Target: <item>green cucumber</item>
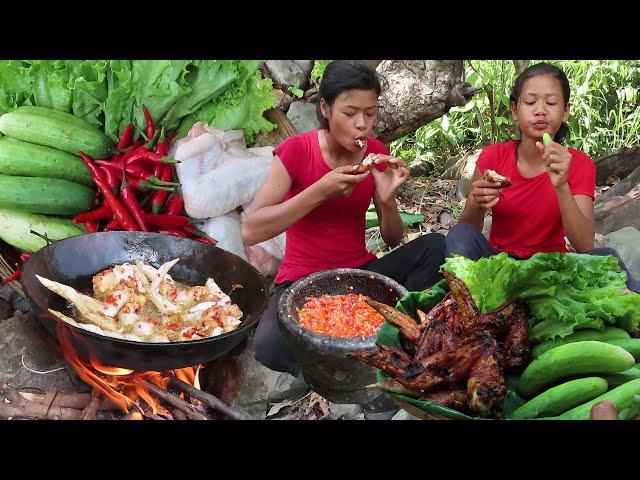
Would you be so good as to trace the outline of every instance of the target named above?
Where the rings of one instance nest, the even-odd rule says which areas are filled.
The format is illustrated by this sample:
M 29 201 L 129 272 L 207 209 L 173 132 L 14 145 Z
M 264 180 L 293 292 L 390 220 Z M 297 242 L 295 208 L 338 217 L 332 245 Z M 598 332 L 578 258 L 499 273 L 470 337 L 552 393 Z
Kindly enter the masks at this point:
M 96 159 L 102 159 L 109 156 L 114 146 L 113 141 L 101 131 L 84 120 L 71 114 L 37 106 L 22 106 L 0 117 L 0 131 L 6 135 L 24 141 L 54 148 L 76 155 L 81 151 Z
M 0 209 L 0 238 L 7 243 L 19 249 L 30 252 L 34 252 L 47 245 L 45 240 L 31 233 L 30 229 L 46 236 L 53 241 L 61 240 L 70 237 L 86 233 L 81 227 L 72 223 L 69 219 L 52 216 L 28 213 L 12 210 L 4 209 Z
M 553 140 L 551 136 L 546 132 L 545 132 L 542 137 L 543 142 L 544 146 L 546 146 L 550 144 Z
M 85 186 L 59 179 L 34 177 L 24 177 L 4 175 L 0 175 L 0 208 L 4 208 L 32 213 L 63 215 L 74 215 L 91 209 L 95 203 L 95 192 Z
M 621 339 L 612 339 L 606 340 L 606 344 L 607 343 L 618 346 L 623 348 L 627 351 L 634 357 L 636 361 L 640 360 L 640 338 L 628 338 L 624 339 L 620 338 Z
M 561 414 L 569 409 L 582 404 L 606 392 L 608 387 L 607 381 L 599 377 L 588 377 L 570 381 L 551 388 L 538 395 L 519 407 L 511 413 L 510 419 L 529 419 L 541 417 L 555 416 Z
M 620 328 L 614 327 L 607 327 L 601 331 L 594 329 L 587 329 L 579 330 L 574 333 L 561 338 L 546 341 L 532 347 L 531 354 L 532 358 L 536 358 L 547 351 L 558 346 L 574 342 L 590 340 L 607 342 L 609 339 L 631 338 L 628 332 Z
M 629 381 L 634 380 L 640 378 L 640 370 L 637 366 L 621 372 L 602 375 L 602 377 L 606 380 L 608 384 L 610 389 L 615 388 Z
M 588 420 L 590 417 L 590 411 L 593 405 L 602 401 L 609 401 L 613 403 L 619 413 L 625 412 L 625 417 L 632 416 L 633 412 L 631 411 L 636 403 L 633 396 L 640 395 L 640 379 L 636 379 L 628 382 L 614 389 L 607 392 L 584 404 L 574 408 L 555 418 L 574 420 Z
M 21 141 L 10 137 L 2 137 L 0 141 L 0 174 L 19 176 L 27 176 L 63 179 L 88 186 L 93 187 L 94 183 L 87 167 L 79 157 L 70 154 L 53 148 Z
M 595 341 L 581 341 L 558 346 L 544 353 L 530 363 L 522 374 L 518 387 L 518 393 L 529 399 L 545 387 L 554 383 L 561 379 L 576 375 L 588 374 L 615 373 L 627 370 L 635 365 L 635 361 L 632 355 L 622 348 L 608 343 Z

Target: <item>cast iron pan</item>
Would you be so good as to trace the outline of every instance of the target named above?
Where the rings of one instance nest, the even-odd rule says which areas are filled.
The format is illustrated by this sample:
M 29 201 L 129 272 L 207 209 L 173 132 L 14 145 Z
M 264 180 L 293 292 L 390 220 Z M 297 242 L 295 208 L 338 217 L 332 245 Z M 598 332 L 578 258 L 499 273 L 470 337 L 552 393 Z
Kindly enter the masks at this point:
M 56 323 L 60 322 L 68 329 L 75 349 L 82 358 L 88 359 L 88 348 L 105 365 L 137 370 L 166 370 L 191 366 L 210 361 L 223 355 L 244 340 L 255 326 L 267 305 L 268 293 L 263 279 L 259 272 L 246 261 L 231 253 L 216 247 L 180 237 L 154 233 L 113 231 L 88 234 L 74 237 L 57 242 L 34 253 L 24 265 L 21 280 L 26 295 L 39 319 L 53 336 L 57 337 Z M 244 314 L 237 330 L 211 338 L 181 342 L 155 343 L 136 342 L 104 336 L 52 319 L 46 309 L 51 308 L 71 316 L 65 299 L 45 288 L 34 274 L 69 285 L 86 294 L 91 294 L 93 275 L 114 265 L 137 260 L 146 261 L 156 267 L 175 258 L 181 259 L 168 273 L 177 281 L 192 285 L 204 285 L 208 277 L 212 277 L 224 292 L 228 293 L 234 303 L 238 304 Z M 230 292 L 235 283 L 243 287 Z

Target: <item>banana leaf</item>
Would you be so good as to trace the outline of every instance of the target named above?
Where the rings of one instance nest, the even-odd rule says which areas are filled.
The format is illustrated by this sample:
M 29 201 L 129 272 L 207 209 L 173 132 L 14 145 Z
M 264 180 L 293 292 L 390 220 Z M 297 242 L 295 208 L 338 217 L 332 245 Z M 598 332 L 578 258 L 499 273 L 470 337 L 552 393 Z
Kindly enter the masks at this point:
M 405 227 L 408 227 L 417 223 L 420 223 L 424 221 L 424 215 L 412 214 L 404 211 L 400 211 L 400 216 Z M 375 208 L 370 208 L 366 213 L 365 220 L 366 218 L 365 228 L 370 228 L 374 227 L 379 226 L 379 220 L 376 213 Z

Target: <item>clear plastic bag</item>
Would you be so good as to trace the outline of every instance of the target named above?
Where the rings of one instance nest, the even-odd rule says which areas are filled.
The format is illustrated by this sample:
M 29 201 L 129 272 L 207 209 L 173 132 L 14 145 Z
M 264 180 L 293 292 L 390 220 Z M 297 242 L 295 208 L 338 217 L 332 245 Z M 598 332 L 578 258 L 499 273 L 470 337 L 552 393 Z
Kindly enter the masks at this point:
M 198 122 L 192 128 L 187 137 L 178 141 L 171 151 L 172 156 L 181 162 L 175 166 L 180 183 L 186 211 L 190 217 L 200 219 L 218 217 L 253 199 L 266 178 L 272 159 L 273 147 L 247 148 L 241 131 L 223 131 L 214 129 Z

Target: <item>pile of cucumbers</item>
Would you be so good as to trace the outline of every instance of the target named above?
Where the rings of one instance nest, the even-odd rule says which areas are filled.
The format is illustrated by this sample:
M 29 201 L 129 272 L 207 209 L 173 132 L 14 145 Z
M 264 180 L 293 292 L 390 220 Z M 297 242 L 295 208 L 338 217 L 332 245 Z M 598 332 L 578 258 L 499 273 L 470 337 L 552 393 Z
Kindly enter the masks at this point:
M 72 223 L 70 218 L 95 206 L 95 192 L 91 175 L 78 155 L 80 150 L 97 159 L 110 157 L 114 145 L 110 138 L 94 126 L 71 114 L 37 106 L 23 106 L 0 116 L 0 132 L 5 136 L 0 136 L 0 238 L 18 249 L 34 252 L 45 245 L 45 240 L 29 232 L 33 230 L 53 240 L 57 240 L 84 233 L 84 229 Z
M 528 400 L 509 415 L 510 419 L 552 418 L 574 420 L 589 419 L 591 406 L 601 401 L 609 401 L 615 404 L 621 419 L 629 419 L 640 415 L 640 364 L 635 364 L 640 358 L 640 338 L 633 338 L 624 330 L 609 326 L 602 331 L 586 329 L 577 331 L 571 335 L 539 344 L 532 348 L 533 360 L 522 373 L 517 389 L 518 393 Z

